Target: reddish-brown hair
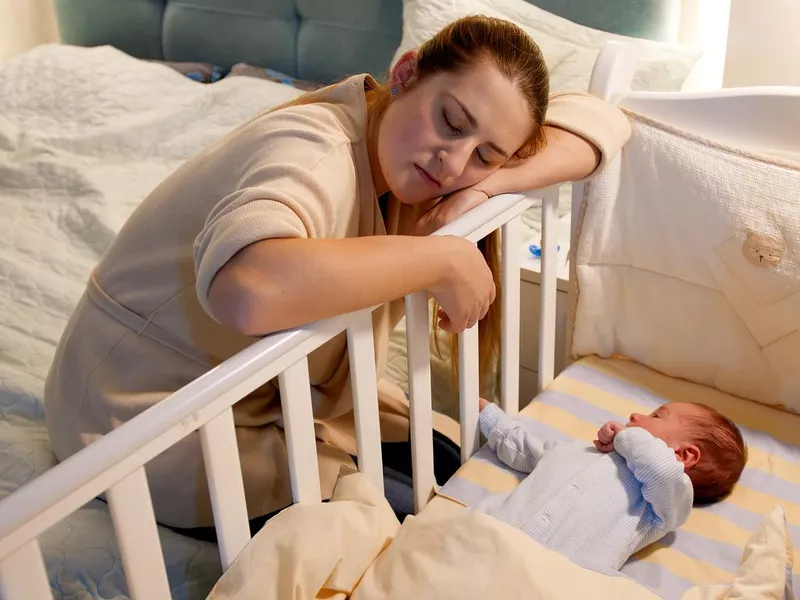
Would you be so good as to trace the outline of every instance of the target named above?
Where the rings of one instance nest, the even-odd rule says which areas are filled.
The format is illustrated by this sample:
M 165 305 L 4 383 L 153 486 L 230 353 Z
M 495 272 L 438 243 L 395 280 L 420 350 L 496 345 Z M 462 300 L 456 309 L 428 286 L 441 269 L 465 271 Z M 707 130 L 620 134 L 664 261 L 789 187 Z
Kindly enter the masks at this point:
M 534 154 L 544 143 L 544 125 L 549 96 L 549 75 L 542 53 L 534 40 L 519 27 L 508 21 L 482 16 L 468 16 L 448 25 L 418 49 L 417 65 L 412 85 L 440 73 L 463 71 L 485 60 L 491 61 L 516 87 L 525 98 L 534 124 L 531 136 L 514 156 L 525 159 Z M 501 315 L 499 237 L 496 232 L 479 242 L 478 246 L 486 259 L 494 277 L 498 295 L 479 327 L 479 349 L 481 378 L 484 382 L 494 372 L 498 357 Z M 370 122 L 377 123 L 390 101 L 389 85 L 367 91 L 367 102 L 370 113 Z M 453 368 L 457 368 L 457 339 L 454 335 L 450 343 Z
M 703 414 L 690 417 L 690 441 L 700 449 L 700 460 L 686 471 L 693 484 L 695 504 L 707 504 L 722 500 L 730 494 L 741 475 L 748 458 L 748 451 L 740 431 L 736 425 L 713 408 L 707 406 L 697 405 Z

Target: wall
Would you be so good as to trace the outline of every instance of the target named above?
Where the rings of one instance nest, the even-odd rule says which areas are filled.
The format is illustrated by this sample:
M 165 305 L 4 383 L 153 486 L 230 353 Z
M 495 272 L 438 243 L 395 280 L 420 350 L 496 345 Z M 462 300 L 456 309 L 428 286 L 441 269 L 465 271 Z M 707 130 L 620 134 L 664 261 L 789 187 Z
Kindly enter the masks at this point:
M 58 32 L 52 0 L 0 0 L 0 63 L 17 54 L 39 44 L 58 41 Z
M 800 85 L 800 38 L 797 33 L 800 22 L 800 0 L 732 0 L 724 81 L 724 87 L 735 87 L 751 85 Z

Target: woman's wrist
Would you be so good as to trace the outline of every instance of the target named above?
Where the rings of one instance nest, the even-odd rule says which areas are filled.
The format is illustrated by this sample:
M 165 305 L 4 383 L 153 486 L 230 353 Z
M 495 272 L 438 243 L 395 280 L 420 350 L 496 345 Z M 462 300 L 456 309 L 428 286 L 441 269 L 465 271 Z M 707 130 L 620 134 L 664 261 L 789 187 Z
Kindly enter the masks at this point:
M 483 189 L 481 182 L 475 186 L 467 187 L 452 193 L 442 199 L 419 217 L 414 226 L 412 234 L 419 236 L 427 236 L 442 228 L 475 207 L 489 199 L 491 195 Z

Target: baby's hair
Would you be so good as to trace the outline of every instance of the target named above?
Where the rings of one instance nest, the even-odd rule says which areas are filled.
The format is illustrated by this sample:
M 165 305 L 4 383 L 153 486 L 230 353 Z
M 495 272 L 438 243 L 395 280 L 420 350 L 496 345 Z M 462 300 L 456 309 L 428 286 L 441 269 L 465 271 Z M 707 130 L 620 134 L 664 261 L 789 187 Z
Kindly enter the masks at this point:
M 700 459 L 697 464 L 686 470 L 693 484 L 695 504 L 709 504 L 723 499 L 729 495 L 740 478 L 748 457 L 748 451 L 740 431 L 734 423 L 709 406 L 697 405 L 704 414 L 690 417 L 691 427 L 691 441 L 700 449 Z

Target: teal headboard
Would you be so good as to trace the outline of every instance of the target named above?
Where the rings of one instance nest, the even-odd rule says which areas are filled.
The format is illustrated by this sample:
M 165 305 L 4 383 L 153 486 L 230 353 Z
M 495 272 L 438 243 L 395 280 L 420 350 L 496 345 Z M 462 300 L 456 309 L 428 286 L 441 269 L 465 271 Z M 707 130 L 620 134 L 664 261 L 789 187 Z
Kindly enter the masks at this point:
M 402 0 L 55 0 L 62 43 L 87 46 L 109 44 L 139 58 L 206 62 L 225 67 L 241 62 L 270 68 L 304 79 L 327 82 L 358 72 L 385 73 L 402 36 Z M 673 0 L 532 0 L 532 4 L 588 26 L 626 35 L 665 40 L 669 35 L 665 28 L 667 8 Z

